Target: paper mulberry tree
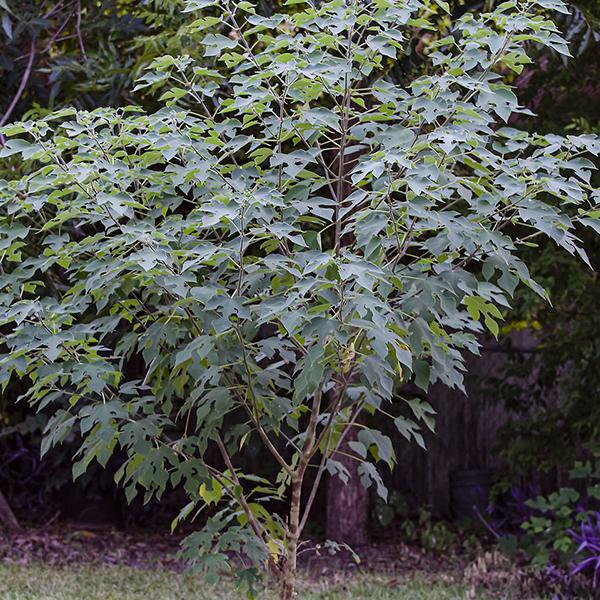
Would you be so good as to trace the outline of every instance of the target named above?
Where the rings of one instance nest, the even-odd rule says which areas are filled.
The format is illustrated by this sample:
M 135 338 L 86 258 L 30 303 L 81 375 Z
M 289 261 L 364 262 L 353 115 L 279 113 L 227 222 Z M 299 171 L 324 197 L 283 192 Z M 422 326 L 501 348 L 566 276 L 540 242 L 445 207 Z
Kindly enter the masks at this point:
M 63 111 L 41 121 L 14 124 L 3 129 L 7 141 L 1 156 L 19 154 L 28 164 L 27 175 L 0 183 L 1 305 L 3 335 L 0 379 L 22 378 L 24 399 L 54 413 L 47 427 L 45 449 L 77 433 L 83 439 L 72 469 L 77 477 L 95 460 L 103 466 L 116 450 L 126 457 L 116 477 L 131 498 L 138 492 L 160 496 L 168 486 L 183 486 L 189 498 L 178 519 L 206 512 L 204 527 L 185 541 L 186 554 L 214 576 L 222 568 L 234 568 L 243 579 L 261 568 L 280 575 L 282 599 L 294 598 L 298 544 L 323 473 L 347 476 L 335 453 L 347 438 L 363 484 L 387 495 L 377 466 L 397 462 L 392 441 L 360 415 L 378 413 L 393 420 L 401 434 L 422 444 L 421 426 L 433 427 L 433 411 L 426 402 L 402 395 L 402 384 L 462 386 L 464 352 L 477 352 L 479 334 L 488 329 L 493 335 L 518 283 L 543 293 L 520 258 L 520 250 L 537 241 L 556 244 L 587 261 L 577 236 L 582 227 L 600 230 L 599 192 L 589 183 L 600 144 L 593 136 L 536 135 L 507 125 L 513 115 L 528 118 L 503 75 L 523 70 L 528 48 L 541 44 L 567 54 L 565 43 L 551 20 L 551 10 L 566 10 L 559 0 L 507 1 L 488 12 L 466 13 L 443 36 L 438 32 L 447 3 L 409 0 L 287 2 L 287 12 L 264 15 L 251 2 L 188 1 L 187 11 L 197 11 L 194 29 L 205 29 L 205 61 L 200 66 L 184 56 L 160 58 L 150 67 L 140 86 L 169 86 L 161 111 L 145 115 L 137 108 Z M 260 442 L 277 463 L 280 472 L 271 481 L 240 469 L 240 458 L 249 435 Z M 388 74 L 395 60 L 419 51 L 423 73 L 401 84 Z

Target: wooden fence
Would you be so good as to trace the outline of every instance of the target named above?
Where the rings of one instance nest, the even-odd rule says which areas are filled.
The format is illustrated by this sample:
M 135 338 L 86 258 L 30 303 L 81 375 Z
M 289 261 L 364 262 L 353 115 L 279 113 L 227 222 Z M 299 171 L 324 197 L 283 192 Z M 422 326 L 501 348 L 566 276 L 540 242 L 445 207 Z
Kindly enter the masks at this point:
M 452 390 L 440 385 L 433 386 L 428 395 L 428 400 L 436 411 L 436 433 L 425 435 L 427 450 L 423 450 L 414 443 L 408 443 L 400 439 L 394 440 L 398 451 L 398 465 L 389 478 L 391 488 L 400 491 L 411 506 L 429 506 L 437 516 L 451 516 L 450 475 L 454 470 L 486 468 L 495 470 L 502 466 L 497 449 L 497 431 L 515 416 L 508 412 L 489 384 L 490 376 L 502 374 L 502 368 L 507 359 L 506 347 L 492 341 L 486 343 L 480 357 L 469 356 L 467 363 L 466 395 L 458 390 Z M 523 352 L 535 351 L 534 339 L 528 332 L 520 332 L 512 336 L 513 347 Z

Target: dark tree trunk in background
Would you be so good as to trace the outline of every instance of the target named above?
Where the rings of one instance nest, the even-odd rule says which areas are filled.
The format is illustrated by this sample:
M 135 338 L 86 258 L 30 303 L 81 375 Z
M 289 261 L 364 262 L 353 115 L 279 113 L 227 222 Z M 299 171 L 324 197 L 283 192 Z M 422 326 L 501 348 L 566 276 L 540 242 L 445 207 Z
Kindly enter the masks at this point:
M 343 454 L 337 453 L 332 457 L 347 469 L 350 475 L 350 480 L 346 484 L 337 476 L 330 476 L 328 480 L 327 493 L 327 518 L 326 535 L 327 539 L 347 544 L 351 547 L 357 547 L 368 543 L 369 539 L 368 531 L 369 515 L 369 494 L 360 481 L 357 461 Z M 356 431 L 354 427 L 348 434 L 340 449 L 343 453 L 352 453 L 347 443 L 356 439 Z
M 0 527 L 3 527 L 9 531 L 13 532 L 21 529 L 20 525 L 10 507 L 8 503 L 0 490 Z

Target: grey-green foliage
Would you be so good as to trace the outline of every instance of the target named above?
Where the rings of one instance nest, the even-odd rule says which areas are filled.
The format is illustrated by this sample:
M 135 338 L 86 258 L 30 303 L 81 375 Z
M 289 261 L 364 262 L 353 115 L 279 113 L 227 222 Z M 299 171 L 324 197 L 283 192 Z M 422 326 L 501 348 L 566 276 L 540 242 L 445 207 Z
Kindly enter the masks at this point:
M 507 1 L 488 12 L 462 15 L 447 37 L 426 36 L 446 4 L 418 0 L 334 1 L 290 7 L 290 13 L 261 17 L 250 2 L 193 0 L 187 10 L 201 12 L 193 27 L 206 28 L 206 64 L 170 55 L 155 61 L 140 86 L 172 83 L 162 110 L 148 116 L 137 109 L 65 111 L 43 120 L 4 127 L 8 142 L 1 156 L 18 153 L 33 166 L 24 178 L 0 182 L 2 267 L 0 297 L 4 338 L 0 378 L 23 377 L 25 399 L 39 406 L 57 406 L 47 430 L 46 448 L 78 431 L 84 439 L 73 470 L 77 476 L 95 459 L 103 465 L 118 448 L 128 457 L 116 477 L 132 497 L 137 491 L 160 495 L 168 485 L 184 487 L 190 499 L 181 519 L 209 505 L 213 518 L 186 542 L 192 556 L 200 550 L 205 565 L 216 568 L 229 561 L 225 551 L 241 549 L 253 564 L 265 564 L 269 556 L 285 561 L 306 521 L 292 512 L 287 520 L 265 509 L 301 480 L 310 461 L 345 479 L 347 472 L 331 455 L 362 411 L 390 413 L 389 404 L 404 401 L 414 418 L 396 417 L 401 434 L 422 444 L 421 425 L 434 426 L 429 404 L 398 397 L 399 384 L 412 380 L 425 389 L 433 382 L 462 386 L 464 352 L 478 352 L 478 335 L 486 328 L 496 335 L 499 319 L 519 281 L 545 294 L 531 279 L 518 251 L 538 236 L 586 259 L 577 237 L 577 227 L 600 229 L 599 193 L 590 186 L 591 159 L 600 153 L 600 141 L 592 136 L 538 136 L 506 126 L 511 115 L 526 112 L 498 73 L 520 70 L 528 61 L 525 48 L 538 44 L 568 52 L 546 9 L 566 10 L 560 0 Z M 388 436 L 358 424 L 360 431 L 352 445 L 363 483 L 387 494 L 375 464 L 397 461 Z M 424 41 L 429 71 L 402 88 L 385 79 L 386 62 L 404 52 L 415 30 Z M 233 467 L 248 435 L 258 436 L 282 467 L 275 481 L 268 481 Z M 208 445 L 219 447 L 224 462 L 206 464 Z M 313 498 L 302 499 L 294 497 L 305 516 Z

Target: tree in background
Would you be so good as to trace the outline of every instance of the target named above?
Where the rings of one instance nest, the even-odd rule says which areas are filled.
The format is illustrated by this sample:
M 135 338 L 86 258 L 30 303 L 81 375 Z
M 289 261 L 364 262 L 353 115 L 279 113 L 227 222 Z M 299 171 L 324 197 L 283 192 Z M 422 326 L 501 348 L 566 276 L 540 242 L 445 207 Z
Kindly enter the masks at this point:
M 445 37 L 433 35 L 422 50 L 429 71 L 399 86 L 389 78 L 387 61 L 406 51 L 416 30 L 438 32 L 437 17 L 449 8 L 445 2 L 402 1 L 306 3 L 267 17 L 249 2 L 192 0 L 185 10 L 201 12 L 190 28 L 209 31 L 201 40 L 208 63 L 197 64 L 188 56 L 163 56 L 154 61 L 138 88 L 167 86 L 161 110 L 147 115 L 138 108 L 61 111 L 39 120 L 4 127 L 8 141 L 0 156 L 18 155 L 31 164 L 30 172 L 1 182 L 2 310 L 5 335 L 0 370 L 5 385 L 16 376 L 26 384 L 23 397 L 39 408 L 52 407 L 45 450 L 78 429 L 83 439 L 73 471 L 79 477 L 94 460 L 103 466 L 118 448 L 128 456 L 116 477 L 131 498 L 141 490 L 148 499 L 170 486 L 183 486 L 190 499 L 176 521 L 208 511 L 206 525 L 183 542 L 189 558 L 214 577 L 220 568 L 232 568 L 232 551 L 246 565 L 240 576 L 247 581 L 259 567 L 280 574 L 282 598 L 294 598 L 298 547 L 321 479 L 327 471 L 345 480 L 348 469 L 335 457 L 342 451 L 355 462 L 363 485 L 387 496 L 377 465 L 397 462 L 391 440 L 365 418 L 376 414 L 389 417 L 393 404 L 402 403 L 413 415 L 392 419 L 401 434 L 422 444 L 420 425 L 433 427 L 432 408 L 424 401 L 399 396 L 401 383 L 463 385 L 463 351 L 478 352 L 477 334 L 485 328 L 497 335 L 498 321 L 520 281 L 545 296 L 520 257 L 533 239 L 543 235 L 568 252 L 587 260 L 577 232 L 598 227 L 598 192 L 590 184 L 593 157 L 600 155 L 600 140 L 592 136 L 534 135 L 501 125 L 515 113 L 526 113 L 499 74 L 506 69 L 521 73 L 531 43 L 566 51 L 564 40 L 541 9 L 566 10 L 559 0 L 507 1 L 488 12 L 462 15 Z M 249 438 L 258 439 L 280 467 L 272 480 L 241 469 L 238 461 Z M 129 366 L 134 357 L 144 366 L 134 377 Z M 316 473 L 307 491 L 304 486 L 309 467 Z M 218 451 L 219 460 L 208 460 L 210 448 Z
M 67 105 L 90 109 L 100 106 L 118 106 L 135 103 L 145 103 L 148 109 L 156 108 L 152 98 L 132 93 L 136 78 L 144 67 L 155 58 L 164 54 L 186 53 L 200 58 L 199 38 L 188 28 L 189 21 L 181 11 L 184 3 L 180 0 L 156 0 L 140 2 L 136 0 L 101 0 L 97 1 L 75 0 L 3 0 L 0 4 L 1 29 L 0 34 L 0 75 L 5 86 L 0 121 L 2 125 L 11 122 L 33 108 L 38 114 Z
M 573 56 L 568 58 L 548 48 L 534 48 L 532 57 L 535 62 L 528 67 L 515 80 L 519 99 L 537 114 L 536 126 L 537 130 L 560 132 L 568 130 L 574 120 L 585 116 L 590 122 L 597 122 L 600 118 L 600 7 L 596 1 L 582 0 L 569 3 L 569 13 L 560 16 L 558 24 L 569 45 L 569 51 Z

